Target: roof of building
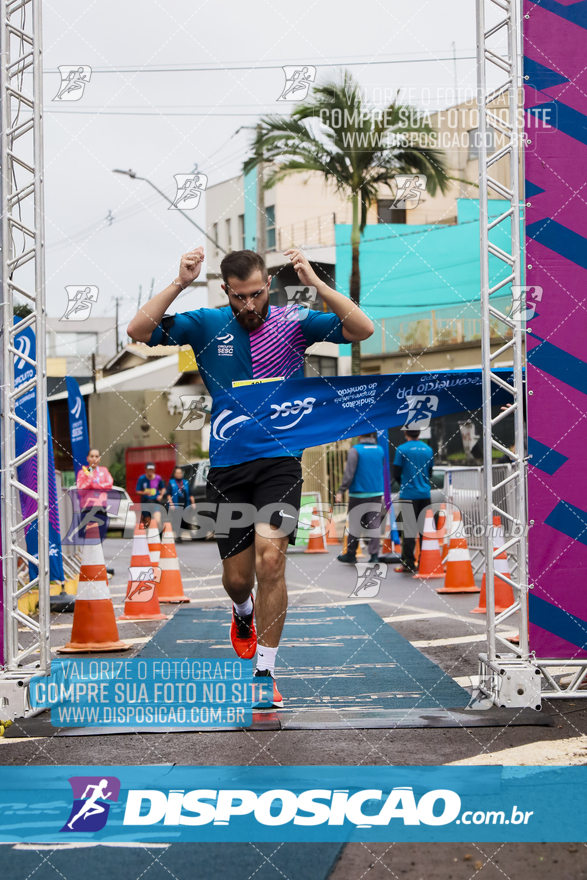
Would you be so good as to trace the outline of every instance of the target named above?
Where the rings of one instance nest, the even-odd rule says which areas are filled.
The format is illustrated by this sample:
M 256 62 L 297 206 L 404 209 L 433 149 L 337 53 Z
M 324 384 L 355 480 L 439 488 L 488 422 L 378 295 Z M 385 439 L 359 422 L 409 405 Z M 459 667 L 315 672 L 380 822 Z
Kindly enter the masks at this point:
M 105 364 L 104 371 L 121 370 L 131 368 L 135 365 L 124 366 L 124 361 L 129 360 L 135 357 L 139 357 L 146 362 L 178 353 L 182 347 L 178 346 L 169 346 L 159 345 L 151 347 L 143 343 L 128 343 L 118 353 Z M 182 348 L 189 348 L 189 346 L 185 346 Z

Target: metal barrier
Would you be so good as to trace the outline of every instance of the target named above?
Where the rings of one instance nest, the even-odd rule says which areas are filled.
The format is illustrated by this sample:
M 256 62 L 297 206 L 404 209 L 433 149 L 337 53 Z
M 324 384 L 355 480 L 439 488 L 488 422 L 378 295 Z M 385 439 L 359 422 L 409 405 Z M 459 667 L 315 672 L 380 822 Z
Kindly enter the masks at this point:
M 484 549 L 485 519 L 483 489 L 483 467 L 478 467 L 447 468 L 445 483 L 445 492 L 448 500 L 458 508 L 461 514 L 475 574 L 484 566 Z M 506 541 L 512 536 L 512 519 L 517 506 L 513 481 L 501 486 L 494 495 L 494 502 L 504 515 L 500 516 Z M 504 482 L 511 472 L 511 464 L 504 463 L 492 465 L 492 480 L 494 487 Z M 513 555 L 510 560 L 514 566 L 517 561 Z

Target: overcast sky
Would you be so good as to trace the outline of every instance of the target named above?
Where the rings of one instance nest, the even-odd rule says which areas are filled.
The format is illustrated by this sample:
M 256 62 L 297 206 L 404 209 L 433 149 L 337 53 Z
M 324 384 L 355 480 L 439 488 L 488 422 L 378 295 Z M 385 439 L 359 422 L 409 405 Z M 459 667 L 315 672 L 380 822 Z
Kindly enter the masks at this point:
M 153 277 L 156 293 L 176 277 L 181 253 L 205 240 L 182 215 L 172 211 L 148 185 L 113 173 L 113 168 L 132 169 L 172 196 L 176 193 L 172 175 L 197 168 L 209 176 L 209 185 L 240 173 L 252 132 L 237 128 L 254 124 L 263 112 L 286 112 L 289 104 L 277 103 L 284 81 L 281 64 L 316 64 L 318 81 L 348 65 L 370 100 L 400 88 L 411 102 L 434 110 L 454 104 L 455 69 L 452 44 L 456 43 L 456 77 L 462 100 L 475 84 L 475 20 L 472 0 L 452 0 L 443 4 L 430 0 L 338 0 L 298 0 L 294 3 L 226 0 L 219 2 L 87 0 L 43 0 L 46 216 L 48 314 L 59 318 L 66 305 L 65 285 L 96 284 L 101 292 L 93 315 L 114 314 L 114 297 L 121 296 L 121 318 L 125 327 L 135 311 L 140 284 L 146 297 Z M 76 102 L 53 101 L 60 85 L 59 64 L 91 65 L 93 73 L 82 99 Z M 177 302 L 178 311 L 201 304 L 192 291 Z M 201 227 L 205 225 L 204 202 L 190 214 Z M 109 224 L 104 221 L 110 211 L 115 219 Z

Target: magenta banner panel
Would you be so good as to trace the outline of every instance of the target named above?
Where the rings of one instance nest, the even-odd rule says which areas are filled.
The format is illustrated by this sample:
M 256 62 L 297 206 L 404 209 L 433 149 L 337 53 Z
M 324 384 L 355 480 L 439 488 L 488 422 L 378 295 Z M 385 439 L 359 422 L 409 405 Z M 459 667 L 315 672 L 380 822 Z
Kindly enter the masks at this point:
M 539 657 L 580 658 L 587 656 L 587 95 L 587 0 L 524 0 L 524 50 L 526 150 L 526 286 L 536 314 L 527 324 L 527 364 L 529 456 L 529 519 L 535 521 L 529 532 L 530 617 L 530 647 Z

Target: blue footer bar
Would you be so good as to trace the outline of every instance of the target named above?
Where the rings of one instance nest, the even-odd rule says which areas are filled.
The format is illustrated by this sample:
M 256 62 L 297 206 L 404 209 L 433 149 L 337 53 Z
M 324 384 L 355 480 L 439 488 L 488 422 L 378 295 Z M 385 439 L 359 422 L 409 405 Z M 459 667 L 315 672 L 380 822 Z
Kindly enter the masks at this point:
M 505 841 L 587 841 L 587 767 L 385 767 L 379 766 L 211 767 L 161 766 L 59 767 L 4 767 L 0 778 L 0 842 L 135 841 L 140 842 L 339 841 Z

